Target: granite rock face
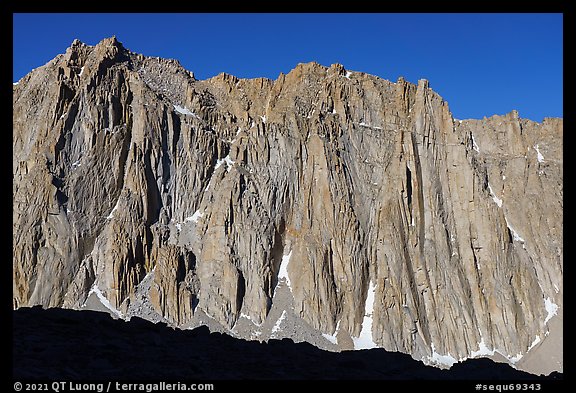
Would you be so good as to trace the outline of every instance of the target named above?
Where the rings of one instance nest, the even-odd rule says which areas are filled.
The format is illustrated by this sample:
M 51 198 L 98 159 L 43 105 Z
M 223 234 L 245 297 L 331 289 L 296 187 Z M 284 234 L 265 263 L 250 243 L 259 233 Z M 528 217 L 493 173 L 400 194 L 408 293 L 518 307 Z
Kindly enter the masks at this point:
M 136 314 L 184 328 L 205 324 L 244 338 L 289 337 L 334 350 L 377 347 L 407 353 L 430 364 L 448 365 L 466 358 L 500 354 L 514 364 L 549 336 L 549 326 L 563 303 L 563 210 L 562 119 L 546 118 L 541 124 L 520 118 L 516 112 L 479 120 L 454 120 L 446 102 L 421 79 L 416 86 L 401 78 L 395 83 L 337 65 L 302 64 L 275 79 L 241 79 L 225 74 L 200 82 L 176 61 L 146 57 L 131 52 L 113 37 L 90 47 L 76 40 L 67 51 L 13 85 L 13 308 L 36 305 L 83 309 L 92 297 L 124 319 Z

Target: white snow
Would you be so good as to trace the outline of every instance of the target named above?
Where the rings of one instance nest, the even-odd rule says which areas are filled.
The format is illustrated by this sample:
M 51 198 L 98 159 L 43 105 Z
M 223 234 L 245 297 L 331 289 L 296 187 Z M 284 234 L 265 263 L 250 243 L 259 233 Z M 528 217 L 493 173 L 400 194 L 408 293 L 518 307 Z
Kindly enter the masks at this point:
M 81 68 L 79 75 L 80 76 L 82 76 L 84 70 L 84 66 L 82 67 Z
M 534 147 L 537 153 L 537 158 L 540 163 L 544 162 L 544 158 L 540 151 L 539 152 L 539 147 L 537 143 Z
M 80 160 L 75 161 L 73 164 L 72 162 L 72 167 L 80 167 L 81 165 Z
M 283 255 L 281 262 L 279 271 L 278 276 L 278 281 L 279 279 L 284 278 L 289 288 L 291 288 L 291 284 L 287 269 L 289 264 L 292 253 L 292 249 L 287 255 Z
M 230 156 L 228 154 L 225 158 L 217 160 L 217 161 L 216 165 L 214 169 L 216 169 L 220 167 L 223 163 L 226 163 L 228 172 L 230 171 L 232 167 L 235 162 L 231 160 Z
M 474 138 L 474 136 L 472 132 L 471 135 L 473 144 L 473 148 L 475 151 L 480 152 L 479 148 Z
M 515 241 L 519 241 L 523 243 L 525 243 L 525 241 L 517 232 L 509 223 L 506 217 L 505 218 L 508 228 L 512 233 L 514 242 Z
M 478 343 L 479 347 L 479 351 L 473 351 L 471 352 L 471 356 L 472 358 L 482 356 L 490 356 L 494 355 L 495 351 L 494 349 L 490 350 L 486 345 L 483 337 L 481 337 L 481 341 Z
M 554 288 L 556 293 L 559 293 L 559 287 L 555 284 L 553 284 Z
M 266 116 L 260 116 L 261 119 L 263 123 L 266 123 L 267 119 Z
M 450 367 L 455 363 L 458 361 L 452 356 L 448 353 L 447 355 L 441 355 L 435 351 L 435 347 L 433 342 L 431 345 L 432 351 L 432 356 L 428 357 L 428 360 L 434 363 L 439 364 L 445 365 L 449 367 Z
M 326 339 L 332 343 L 336 345 L 338 344 L 336 336 L 337 336 L 339 329 L 340 321 L 338 321 L 336 328 L 333 335 L 322 333 L 322 336 Z
M 13 86 L 15 86 L 19 84 L 19 80 L 18 82 L 13 82 Z
M 352 74 L 352 72 L 351 71 L 347 71 L 346 76 L 345 74 L 345 78 L 350 79 L 350 77 Z
M 364 319 L 363 317 L 362 328 L 359 337 L 353 339 L 354 345 L 354 349 L 365 349 L 376 348 L 377 344 L 373 342 L 372 333 L 373 311 L 374 307 L 375 295 L 376 286 L 370 281 L 366 300 L 365 304 Z
M 95 293 L 102 305 L 108 309 L 116 315 L 121 318 L 124 318 L 123 314 L 112 305 L 109 301 L 103 294 L 97 285 L 95 284 L 91 289 L 88 295 L 89 296 L 93 293 Z
M 204 214 L 198 210 L 195 212 L 194 212 L 192 216 L 186 218 L 185 221 L 185 222 L 190 221 L 192 221 L 196 223 L 198 222 L 199 218 L 202 218 Z
M 176 223 L 175 226 L 179 232 L 180 230 L 181 232 L 181 223 Z
M 373 126 L 364 122 L 360 122 L 359 125 L 362 126 L 375 129 L 381 130 L 382 128 L 377 126 Z
M 336 332 L 334 335 L 330 335 L 328 334 L 322 333 L 322 336 L 326 339 L 332 343 L 336 345 L 339 343 L 337 343 Z
M 497 207 L 502 207 L 502 199 L 498 198 L 494 192 L 490 184 L 488 182 L 488 187 L 493 200 L 499 206 Z
M 194 113 L 185 107 L 184 107 L 177 105 L 173 105 L 175 110 L 179 113 L 185 115 L 190 115 L 198 118 L 198 116 Z
M 114 218 L 114 212 L 118 209 L 118 205 L 120 200 L 119 198 L 116 204 L 110 213 L 106 218 L 106 219 L 110 219 Z
M 519 353 L 512 357 L 498 350 L 494 349 L 490 350 L 486 345 L 482 336 L 481 338 L 481 342 L 478 343 L 479 347 L 479 351 L 472 351 L 470 355 L 471 358 L 474 358 L 482 356 L 493 356 L 496 352 L 507 358 L 510 363 L 515 364 L 523 357 L 523 353 Z M 530 347 L 528 350 L 532 349 Z
M 540 336 L 538 335 L 537 335 L 531 345 L 528 347 L 527 352 L 531 350 L 533 348 L 539 343 L 541 342 Z
M 243 317 L 248 320 L 252 323 L 257 326 L 261 326 L 261 324 L 256 323 L 249 315 L 242 313 L 241 312 L 240 317 Z
M 557 311 L 559 307 L 558 307 L 549 297 L 545 299 L 545 306 L 546 310 L 548 313 L 544 322 L 546 324 L 553 316 L 557 315 Z
M 333 114 L 337 114 L 336 108 L 334 106 L 333 109 L 331 113 Z
M 283 322 L 286 317 L 286 310 L 284 310 L 274 326 L 271 333 L 273 334 L 280 330 L 281 323 Z

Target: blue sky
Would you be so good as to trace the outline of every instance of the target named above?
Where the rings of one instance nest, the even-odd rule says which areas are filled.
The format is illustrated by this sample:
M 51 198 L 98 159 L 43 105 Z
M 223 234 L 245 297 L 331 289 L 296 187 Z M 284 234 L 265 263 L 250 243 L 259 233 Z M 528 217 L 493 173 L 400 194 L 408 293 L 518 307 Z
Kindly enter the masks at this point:
M 223 71 L 244 78 L 264 76 L 275 80 L 280 72 L 287 73 L 299 63 L 313 61 L 328 66 L 333 63 L 341 63 L 349 70 L 366 72 L 393 81 L 402 76 L 413 84 L 422 78 L 429 79 L 431 87 L 448 102 L 454 117 L 464 119 L 503 114 L 515 109 L 525 118 L 540 121 L 545 117 L 563 117 L 563 14 L 59 14 L 14 14 L 14 41 L 13 80 L 17 81 L 32 69 L 44 64 L 67 49 L 75 37 L 92 46 L 104 38 L 114 35 L 131 51 L 147 55 L 177 59 L 200 79 L 211 77 Z

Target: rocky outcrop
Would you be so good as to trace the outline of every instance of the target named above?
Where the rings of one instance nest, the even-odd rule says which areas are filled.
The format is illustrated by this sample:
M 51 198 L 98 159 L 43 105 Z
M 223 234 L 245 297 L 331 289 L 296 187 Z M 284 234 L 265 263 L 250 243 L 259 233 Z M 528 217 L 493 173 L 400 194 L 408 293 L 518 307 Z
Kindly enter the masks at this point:
M 91 294 L 101 294 L 101 301 L 121 316 L 135 314 L 143 293 L 159 318 L 184 328 L 204 322 L 235 335 L 262 339 L 286 336 L 330 349 L 379 347 L 404 352 L 430 363 L 446 365 L 471 357 L 500 354 L 515 363 L 547 337 L 551 320 L 563 305 L 562 189 L 562 119 L 546 118 L 542 124 L 519 118 L 517 112 L 478 120 L 454 120 L 446 102 L 422 79 L 417 86 L 400 79 L 395 83 L 336 65 L 302 64 L 274 81 L 262 78 L 245 80 L 224 74 L 199 82 L 176 61 L 134 55 L 113 37 L 91 47 L 75 41 L 67 52 L 27 75 L 13 87 L 14 307 L 37 305 L 82 308 Z

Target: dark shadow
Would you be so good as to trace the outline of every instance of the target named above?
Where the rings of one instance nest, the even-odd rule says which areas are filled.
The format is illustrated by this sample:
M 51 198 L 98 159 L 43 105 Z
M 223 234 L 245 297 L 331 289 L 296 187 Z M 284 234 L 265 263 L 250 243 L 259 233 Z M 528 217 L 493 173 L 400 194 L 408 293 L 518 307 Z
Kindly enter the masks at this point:
M 321 350 L 307 343 L 295 343 L 289 339 L 271 340 L 267 343 L 242 340 L 218 333 L 212 333 L 205 327 L 185 331 L 135 318 L 128 322 L 112 319 L 108 314 L 90 311 L 77 311 L 53 308 L 45 310 L 39 307 L 19 309 L 13 312 L 13 379 L 83 379 L 170 378 L 202 380 L 227 379 L 288 379 L 423 380 L 501 380 L 562 379 L 564 374 L 554 373 L 547 377 L 538 377 L 488 359 L 468 360 L 445 370 L 427 366 L 405 354 L 376 349 L 335 353 Z

